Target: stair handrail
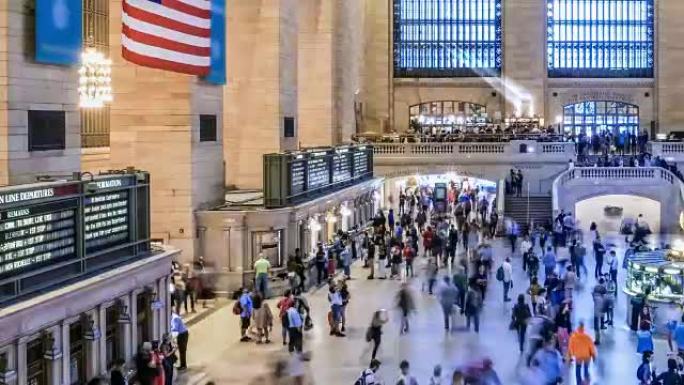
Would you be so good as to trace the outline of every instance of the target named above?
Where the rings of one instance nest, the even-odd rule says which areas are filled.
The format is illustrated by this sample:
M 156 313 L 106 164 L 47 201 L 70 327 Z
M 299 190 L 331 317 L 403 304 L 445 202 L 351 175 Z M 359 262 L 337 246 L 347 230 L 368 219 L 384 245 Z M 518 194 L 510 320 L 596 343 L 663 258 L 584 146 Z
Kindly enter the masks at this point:
M 674 185 L 676 183 L 680 193 L 679 196 L 680 200 L 684 205 L 684 182 L 673 173 L 665 168 L 657 167 L 577 167 L 561 172 L 555 179 L 552 185 L 552 210 L 554 217 L 560 212 L 558 193 L 559 187 L 574 179 L 586 179 L 601 178 L 620 179 L 643 178 L 653 179 L 656 178 L 664 180 Z

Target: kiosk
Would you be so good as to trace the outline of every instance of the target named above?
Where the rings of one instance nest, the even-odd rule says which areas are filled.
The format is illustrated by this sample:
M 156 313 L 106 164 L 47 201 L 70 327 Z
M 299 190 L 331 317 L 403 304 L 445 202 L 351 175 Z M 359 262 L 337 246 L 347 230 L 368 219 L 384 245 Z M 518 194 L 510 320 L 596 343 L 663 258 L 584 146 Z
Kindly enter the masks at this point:
M 627 323 L 634 331 L 638 326 L 638 315 L 645 301 L 651 308 L 653 325 L 658 332 L 665 332 L 667 322 L 680 319 L 681 306 L 684 299 L 684 252 L 670 249 L 657 250 L 636 252 L 628 258 L 626 263 L 627 273 L 624 290 L 628 300 Z

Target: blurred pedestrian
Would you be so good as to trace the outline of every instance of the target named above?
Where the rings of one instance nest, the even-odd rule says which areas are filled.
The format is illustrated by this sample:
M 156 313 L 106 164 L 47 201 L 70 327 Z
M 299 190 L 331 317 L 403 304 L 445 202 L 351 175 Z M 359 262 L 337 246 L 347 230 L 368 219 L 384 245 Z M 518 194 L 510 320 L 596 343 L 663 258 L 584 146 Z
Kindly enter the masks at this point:
M 580 322 L 579 326 L 571 335 L 569 340 L 568 357 L 575 360 L 575 366 L 576 384 L 583 384 L 583 381 L 589 381 L 589 365 L 591 361 L 596 359 L 597 354 L 595 345 L 590 336 L 585 333 L 585 327 L 583 322 Z

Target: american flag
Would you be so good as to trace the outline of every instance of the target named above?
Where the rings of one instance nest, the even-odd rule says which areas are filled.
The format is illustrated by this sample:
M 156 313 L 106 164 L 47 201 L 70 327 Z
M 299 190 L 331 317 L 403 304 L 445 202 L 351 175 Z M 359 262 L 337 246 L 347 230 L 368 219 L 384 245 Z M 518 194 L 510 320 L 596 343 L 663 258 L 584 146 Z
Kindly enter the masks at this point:
M 122 55 L 126 60 L 143 66 L 200 76 L 209 73 L 211 61 L 211 0 L 123 0 L 122 29 Z

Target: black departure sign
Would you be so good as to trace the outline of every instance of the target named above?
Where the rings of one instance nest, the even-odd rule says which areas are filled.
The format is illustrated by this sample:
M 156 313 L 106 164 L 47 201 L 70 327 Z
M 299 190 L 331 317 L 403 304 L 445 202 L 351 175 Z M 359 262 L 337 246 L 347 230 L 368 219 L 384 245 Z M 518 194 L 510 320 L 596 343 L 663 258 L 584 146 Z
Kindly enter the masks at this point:
M 294 156 L 289 166 L 289 185 L 289 195 L 297 195 L 305 191 L 306 187 L 306 173 L 307 161 L 301 156 Z
M 370 173 L 372 173 L 372 168 L 369 159 L 371 155 L 365 149 L 364 147 L 353 153 L 354 173 L 354 178 L 360 178 L 364 177 Z
M 309 190 L 315 189 L 326 186 L 330 183 L 330 159 L 326 153 L 315 153 L 308 160 L 308 182 L 307 186 Z
M 295 152 L 264 155 L 264 203 L 266 207 L 273 208 L 301 202 L 351 185 L 373 177 L 372 146 L 343 146 L 335 148 L 319 148 L 305 149 Z
M 61 183 L 47 183 L 5 188 L 0 188 L 0 304 L 49 286 L 56 285 L 69 280 L 116 265 L 149 251 L 149 175 L 142 172 L 131 172 L 112 176 L 100 176 L 92 180 Z
M 333 183 L 340 183 L 347 182 L 352 180 L 352 170 L 351 157 L 352 153 L 346 147 L 335 152 L 332 159 L 333 163 Z
M 74 199 L 65 201 L 20 208 L 1 212 L 0 231 L 0 277 L 23 272 L 49 261 L 70 259 L 76 257 L 76 234 L 75 217 L 78 200 Z

